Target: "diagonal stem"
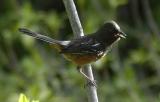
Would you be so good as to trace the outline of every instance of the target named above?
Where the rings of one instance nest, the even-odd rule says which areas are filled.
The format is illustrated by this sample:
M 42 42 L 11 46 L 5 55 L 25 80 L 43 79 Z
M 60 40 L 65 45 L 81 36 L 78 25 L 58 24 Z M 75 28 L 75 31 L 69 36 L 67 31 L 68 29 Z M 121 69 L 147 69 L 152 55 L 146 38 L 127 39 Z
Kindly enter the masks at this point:
M 80 22 L 76 8 L 73 0 L 63 0 L 65 6 L 69 19 L 69 20 L 71 24 L 72 29 L 74 33 L 74 36 L 77 37 L 84 36 L 83 29 Z M 98 102 L 97 91 L 95 86 L 88 85 L 87 87 L 88 97 L 89 102 Z M 84 70 L 86 74 L 90 79 L 94 80 L 93 74 L 92 71 L 91 65 L 86 65 L 84 69 Z

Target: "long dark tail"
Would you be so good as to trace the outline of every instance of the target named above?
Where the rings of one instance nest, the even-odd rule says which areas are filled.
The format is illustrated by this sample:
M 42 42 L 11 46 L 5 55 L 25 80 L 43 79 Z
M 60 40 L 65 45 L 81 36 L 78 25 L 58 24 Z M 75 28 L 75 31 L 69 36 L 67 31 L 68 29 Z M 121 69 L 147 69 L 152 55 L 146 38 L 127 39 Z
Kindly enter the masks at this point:
M 19 31 L 24 33 L 25 34 L 33 37 L 40 40 L 53 44 L 58 43 L 60 44 L 62 41 L 59 41 L 46 36 L 40 34 L 29 30 L 25 28 L 19 28 Z

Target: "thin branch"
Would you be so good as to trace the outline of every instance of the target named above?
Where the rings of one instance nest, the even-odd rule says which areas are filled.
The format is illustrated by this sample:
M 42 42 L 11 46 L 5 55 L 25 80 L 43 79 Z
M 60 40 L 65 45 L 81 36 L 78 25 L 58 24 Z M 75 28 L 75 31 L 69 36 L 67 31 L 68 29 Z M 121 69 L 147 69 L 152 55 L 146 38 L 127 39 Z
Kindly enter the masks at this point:
M 138 28 L 142 26 L 142 21 L 140 15 L 139 9 L 138 6 L 139 8 L 138 2 L 139 4 L 138 0 L 130 0 L 129 4 L 130 4 L 131 13 L 133 18 L 133 20 L 136 26 L 138 26 Z
M 76 8 L 73 0 L 63 0 L 67 13 L 68 14 L 72 29 L 74 33 L 74 36 L 77 37 L 84 36 L 83 30 L 80 22 Z M 87 87 L 88 97 L 89 102 L 98 102 L 97 91 L 95 86 L 88 85 Z M 92 71 L 91 65 L 86 65 L 84 69 L 84 70 L 86 74 L 90 79 L 94 80 L 93 74 Z
M 142 8 L 143 8 L 144 14 L 146 18 L 146 22 L 147 22 L 149 27 L 154 34 L 158 37 L 160 37 L 160 33 L 157 25 L 153 17 L 152 12 L 150 7 L 149 2 L 148 0 L 141 0 Z
M 76 8 L 73 0 L 63 0 L 67 13 L 69 17 L 69 19 L 72 29 L 74 33 L 74 36 L 77 37 L 84 36 L 83 30 L 80 22 Z

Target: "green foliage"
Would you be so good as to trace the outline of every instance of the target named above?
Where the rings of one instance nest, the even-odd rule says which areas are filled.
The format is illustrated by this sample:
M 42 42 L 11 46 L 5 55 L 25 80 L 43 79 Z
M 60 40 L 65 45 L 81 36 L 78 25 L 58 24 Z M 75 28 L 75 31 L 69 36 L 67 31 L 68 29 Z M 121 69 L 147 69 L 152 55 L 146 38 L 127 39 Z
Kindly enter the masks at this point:
M 24 94 L 20 94 L 19 101 L 17 102 L 29 102 L 29 100 Z
M 127 3 L 129 1 L 127 0 L 109 0 L 109 5 L 110 3 L 111 7 L 116 8 L 120 5 L 123 5 Z
M 40 102 L 38 100 L 34 100 L 30 101 L 24 94 L 20 94 L 18 102 Z

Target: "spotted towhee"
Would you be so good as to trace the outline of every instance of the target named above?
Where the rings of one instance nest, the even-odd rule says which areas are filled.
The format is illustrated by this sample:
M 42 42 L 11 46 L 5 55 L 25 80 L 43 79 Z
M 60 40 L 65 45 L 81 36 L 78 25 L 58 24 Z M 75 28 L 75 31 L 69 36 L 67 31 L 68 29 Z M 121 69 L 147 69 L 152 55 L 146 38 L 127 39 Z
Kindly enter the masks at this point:
M 95 82 L 89 78 L 86 74 L 83 73 L 82 68 L 83 65 L 96 61 L 105 55 L 113 44 L 118 41 L 122 38 L 125 38 L 126 36 L 120 29 L 120 28 L 116 22 L 114 21 L 110 21 L 101 26 L 95 33 L 86 35 L 79 38 L 76 38 L 72 40 L 62 41 L 53 39 L 43 35 L 36 33 L 24 28 L 20 28 L 19 31 L 24 33 L 35 38 L 46 42 L 52 45 L 67 59 L 75 63 L 75 64 L 79 66 L 77 67 L 80 73 L 92 83 L 95 85 Z

